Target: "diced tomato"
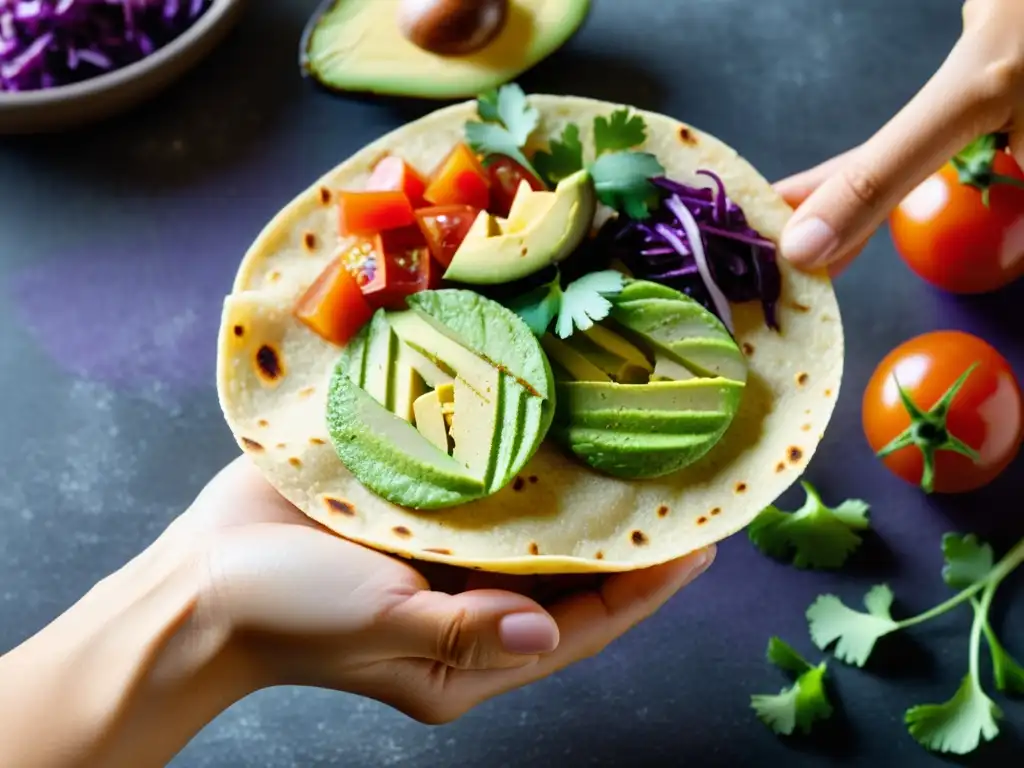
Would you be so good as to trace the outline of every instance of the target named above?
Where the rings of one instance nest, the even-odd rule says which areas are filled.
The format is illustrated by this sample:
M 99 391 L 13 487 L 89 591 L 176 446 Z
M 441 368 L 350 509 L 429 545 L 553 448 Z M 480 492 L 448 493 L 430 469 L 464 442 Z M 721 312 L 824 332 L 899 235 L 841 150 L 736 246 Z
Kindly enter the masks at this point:
M 418 172 L 401 158 L 396 156 L 387 156 L 378 162 L 374 168 L 366 187 L 366 191 L 399 191 L 404 193 L 412 206 L 416 208 L 424 205 L 423 195 L 426 189 L 426 182 Z
M 345 268 L 340 259 L 333 259 L 299 300 L 294 310 L 295 316 L 315 333 L 331 343 L 344 346 L 372 316 L 373 310 L 363 295 L 356 280 Z
M 542 181 L 516 161 L 509 157 L 502 155 L 495 155 L 492 160 L 487 166 L 490 188 L 488 211 L 496 216 L 507 217 L 513 201 L 522 181 L 526 180 L 534 191 L 543 191 L 547 188 Z
M 447 205 L 418 209 L 415 213 L 416 221 L 425 238 L 432 255 L 441 266 L 447 268 L 470 228 L 481 210 L 467 205 Z
M 412 226 L 380 233 L 374 239 L 374 260 L 371 279 L 361 289 L 372 308 L 405 309 L 405 298 L 414 293 L 436 287 L 440 284 L 441 271 L 433 263 L 423 235 L 418 227 Z
M 369 191 L 357 192 L 343 191 L 338 193 L 340 218 L 339 223 L 339 233 L 344 237 L 355 235 L 372 235 L 382 231 L 407 226 L 414 223 L 413 208 L 407 196 L 402 191 Z
M 471 149 L 463 143 L 459 143 L 448 155 L 433 173 L 424 195 L 426 201 L 436 206 L 458 204 L 469 205 L 481 209 L 486 208 L 489 202 L 489 182 L 487 173 Z

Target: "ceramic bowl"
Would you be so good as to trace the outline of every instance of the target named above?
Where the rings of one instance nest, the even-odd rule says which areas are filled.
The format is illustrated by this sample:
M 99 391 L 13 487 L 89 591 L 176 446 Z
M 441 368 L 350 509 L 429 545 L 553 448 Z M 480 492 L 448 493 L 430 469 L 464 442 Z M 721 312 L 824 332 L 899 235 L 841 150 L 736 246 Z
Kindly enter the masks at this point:
M 237 20 L 246 0 L 213 0 L 209 9 L 182 34 L 150 55 L 125 67 L 76 83 L 44 90 L 17 92 L 0 92 L 0 134 L 48 133 L 67 130 L 98 121 L 130 109 L 156 94 L 183 75 L 211 51 L 225 36 Z

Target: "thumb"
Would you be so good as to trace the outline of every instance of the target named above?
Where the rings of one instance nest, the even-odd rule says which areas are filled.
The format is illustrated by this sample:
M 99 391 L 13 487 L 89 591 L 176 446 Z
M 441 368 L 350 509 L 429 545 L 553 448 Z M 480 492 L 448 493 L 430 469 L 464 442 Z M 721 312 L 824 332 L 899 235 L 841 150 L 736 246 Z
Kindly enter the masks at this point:
M 434 660 L 453 668 L 483 670 L 526 666 L 536 661 L 538 655 L 553 651 L 559 643 L 558 627 L 550 615 L 536 602 L 519 594 L 497 590 L 478 590 L 455 595 L 425 590 L 416 593 L 390 610 L 383 618 L 387 641 L 395 644 L 394 651 L 397 655 Z
M 781 254 L 797 266 L 806 269 L 819 269 L 842 259 L 873 233 L 901 199 L 977 136 L 995 129 L 1006 119 L 1005 103 L 991 97 L 991 90 L 974 75 L 977 53 L 962 38 L 943 65 L 914 98 L 888 123 L 865 143 L 832 166 L 833 173 L 809 195 L 788 223 L 780 242 Z

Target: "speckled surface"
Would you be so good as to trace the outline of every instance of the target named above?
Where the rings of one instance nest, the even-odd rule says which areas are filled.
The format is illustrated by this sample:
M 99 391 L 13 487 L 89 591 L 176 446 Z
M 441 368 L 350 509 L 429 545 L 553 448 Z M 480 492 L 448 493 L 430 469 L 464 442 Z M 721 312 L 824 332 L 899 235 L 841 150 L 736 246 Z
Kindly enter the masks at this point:
M 0 142 L 0 425 L 0 649 L 17 644 L 64 609 L 86 588 L 150 541 L 236 450 L 218 412 L 212 374 L 220 296 L 228 289 L 238 258 L 265 221 L 307 183 L 358 146 L 430 107 L 344 100 L 316 91 L 297 77 L 296 42 L 312 2 L 256 0 L 227 44 L 180 86 L 128 118 L 72 138 Z M 819 592 L 833 590 L 854 601 L 875 581 L 887 579 L 908 611 L 942 600 L 938 538 L 948 529 L 976 530 L 1004 548 L 1023 532 L 1024 462 L 984 492 L 952 500 L 927 500 L 887 475 L 871 456 L 859 429 L 859 397 L 873 367 L 893 344 L 939 326 L 968 328 L 992 342 L 1024 373 L 1024 348 L 1019 311 L 1024 285 L 982 299 L 956 300 L 936 294 L 902 268 L 884 231 L 837 286 L 848 334 L 847 374 L 834 423 L 808 474 L 831 500 L 859 494 L 873 503 L 878 536 L 846 575 L 802 574 L 762 558 L 739 536 L 723 545 L 715 568 L 654 618 L 599 656 L 544 682 L 495 700 L 442 729 L 420 726 L 375 703 L 336 693 L 302 689 L 269 690 L 236 705 L 203 731 L 172 764 L 177 768 L 412 765 L 521 766 L 573 765 L 816 766 L 828 759 L 847 766 L 929 766 L 942 764 L 911 742 L 899 720 L 905 706 L 948 698 L 966 667 L 967 610 L 920 629 L 868 672 L 832 665 L 844 715 L 816 740 L 785 745 L 755 721 L 746 704 L 749 693 L 776 691 L 785 680 L 761 660 L 768 635 L 779 633 L 810 653 L 802 611 Z M 570 46 L 522 81 L 528 90 L 573 93 L 626 101 L 679 116 L 729 141 L 773 179 L 797 170 L 861 141 L 907 99 L 939 64 L 959 30 L 959 12 L 948 0 L 834 2 L 741 0 L 603 1 Z M 1019 762 L 1024 704 L 1005 701 L 1006 735 L 967 764 L 1008 767 Z M 1024 657 L 1024 599 L 1019 578 L 1007 591 L 1003 633 L 1012 651 Z

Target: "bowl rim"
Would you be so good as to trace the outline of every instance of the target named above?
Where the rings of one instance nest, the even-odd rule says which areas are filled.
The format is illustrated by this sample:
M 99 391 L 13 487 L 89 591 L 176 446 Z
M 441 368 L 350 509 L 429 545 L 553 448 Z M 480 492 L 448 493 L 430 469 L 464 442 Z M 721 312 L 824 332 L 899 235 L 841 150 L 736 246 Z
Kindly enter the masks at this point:
M 221 22 L 227 14 L 243 4 L 244 0 L 211 0 L 210 7 L 190 26 L 181 34 L 151 54 L 123 67 L 78 82 L 45 89 L 26 91 L 0 91 L 0 108 L 37 106 L 54 102 L 92 97 L 104 92 L 114 90 L 154 72 L 169 64 L 182 53 L 197 44 Z

